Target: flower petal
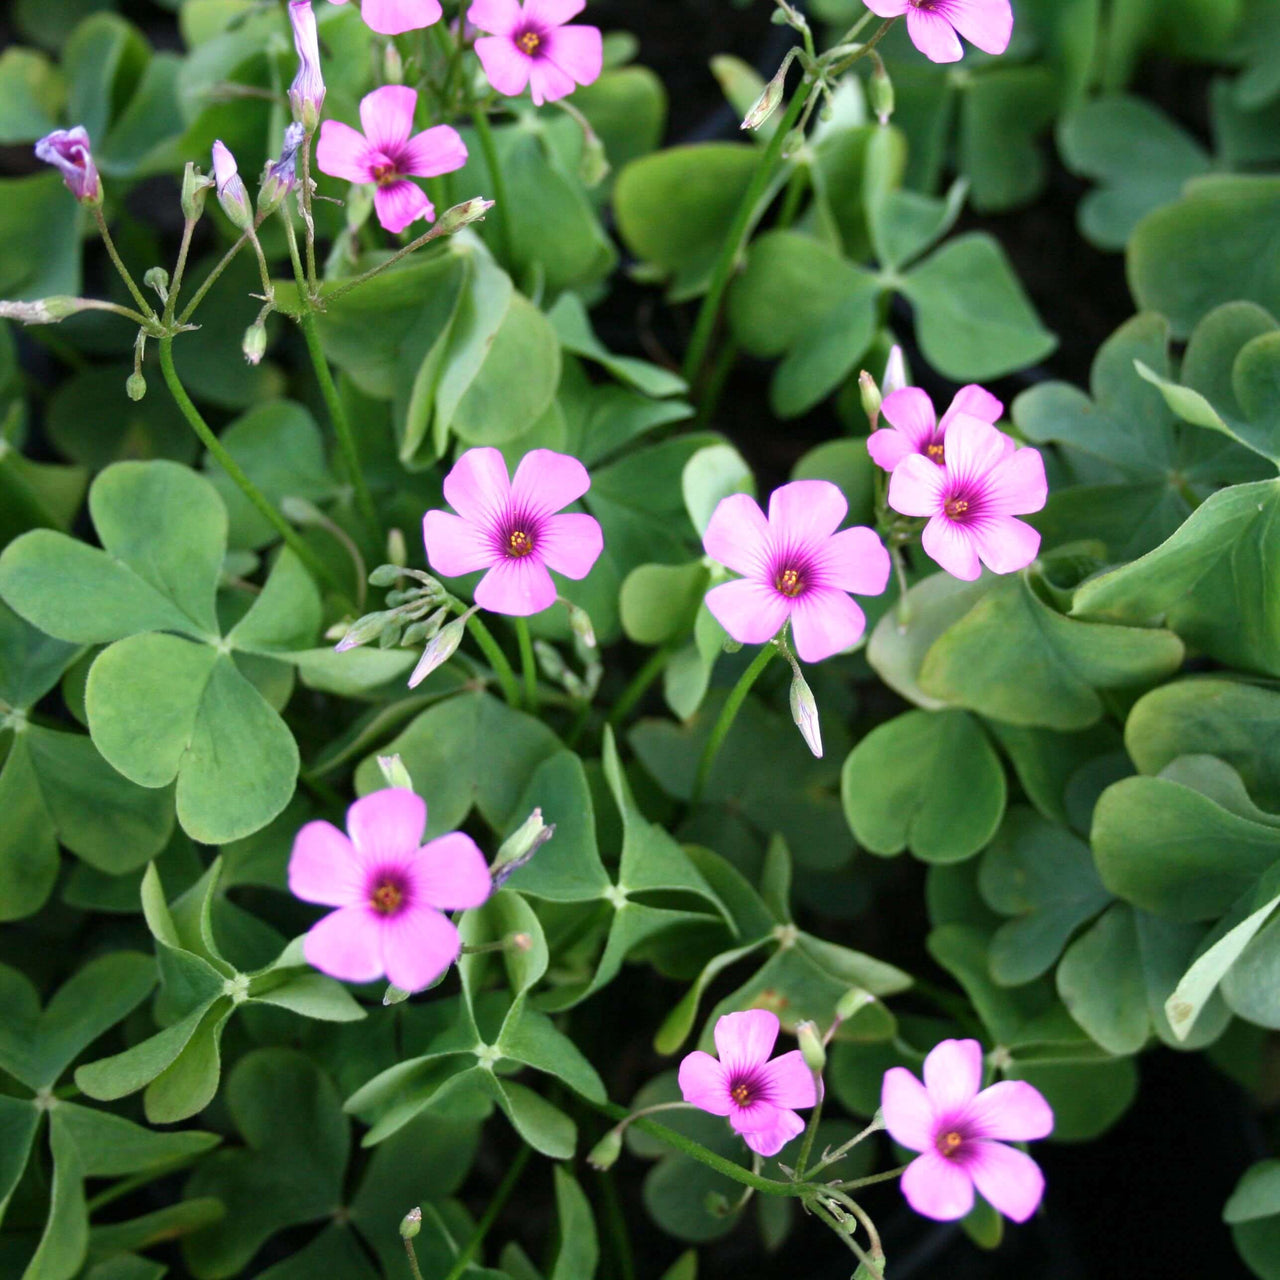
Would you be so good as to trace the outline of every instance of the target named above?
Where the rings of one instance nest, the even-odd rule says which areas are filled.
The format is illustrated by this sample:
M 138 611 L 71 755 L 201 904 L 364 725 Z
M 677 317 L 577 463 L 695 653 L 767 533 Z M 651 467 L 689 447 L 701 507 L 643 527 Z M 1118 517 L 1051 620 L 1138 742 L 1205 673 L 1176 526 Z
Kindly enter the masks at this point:
M 728 1116 L 733 1109 L 733 1103 L 729 1093 L 728 1077 L 722 1065 L 708 1053 L 701 1051 L 690 1052 L 682 1061 L 677 1075 L 683 1099 L 695 1107 L 717 1116 Z
M 320 971 L 340 980 L 361 983 L 375 980 L 384 974 L 381 951 L 380 922 L 377 916 L 365 906 L 347 906 L 329 914 L 315 924 L 304 937 L 303 950 L 307 962 Z
M 1036 448 L 1024 447 L 1010 453 L 997 463 L 988 475 L 985 487 L 984 511 L 1005 515 L 1019 515 L 1032 513 L 1042 509 L 1047 501 L 1048 485 L 1042 456 Z
M 467 520 L 483 527 L 499 519 L 509 504 L 510 488 L 506 463 L 500 451 L 492 447 L 477 447 L 466 450 L 458 459 L 443 482 L 444 497 L 452 507 Z
M 602 34 L 598 28 L 586 25 L 574 25 L 555 29 L 547 32 L 541 52 L 543 56 L 572 78 L 578 85 L 589 85 L 597 80 L 602 70 L 603 54 Z
M 371 30 L 384 35 L 398 35 L 409 31 L 427 27 L 440 20 L 443 12 L 439 0 L 362 0 L 361 15 L 365 23 Z
M 972 528 L 972 541 L 982 561 L 995 573 L 1004 574 L 1017 571 L 1032 563 L 1038 554 L 1041 541 L 1040 533 L 1026 523 L 1011 516 L 990 516 L 975 522 Z
M 789 613 L 788 603 L 777 591 L 751 579 L 739 579 L 710 589 L 705 598 L 706 606 L 734 640 L 742 644 L 760 644 L 772 639 L 781 629 Z
M 886 1072 L 882 1084 L 881 1106 L 886 1128 L 893 1140 L 908 1149 L 922 1152 L 934 1149 L 936 1120 L 935 1107 L 925 1087 L 913 1073 L 902 1067 L 893 1067 Z
M 469 521 L 448 512 L 433 510 L 424 515 L 424 540 L 428 562 L 437 574 L 450 578 L 490 567 L 497 561 L 498 555 L 484 529 Z
M 828 537 L 835 532 L 847 514 L 848 505 L 843 493 L 836 484 L 824 480 L 804 480 L 788 483 L 773 491 L 769 501 L 768 515 L 770 531 L 775 547 L 808 544 Z
M 920 451 L 932 438 L 938 425 L 934 406 L 926 392 L 916 387 L 906 387 L 885 397 L 880 410 L 881 416 L 906 437 L 915 451 Z
M 560 26 L 568 22 L 585 8 L 585 0 L 525 0 L 523 14 L 526 22 L 543 28 Z
M 410 868 L 410 876 L 415 903 L 419 900 L 439 910 L 450 911 L 477 907 L 487 900 L 492 890 L 492 881 L 486 860 L 473 839 L 464 833 L 452 832 L 430 841 L 419 850 Z
M 1021 1223 L 1030 1218 L 1040 1204 L 1045 1186 L 1043 1174 L 1034 1160 L 1024 1152 L 997 1142 L 977 1141 L 964 1145 L 964 1166 L 979 1191 L 995 1209 L 1015 1222 Z
M 518 0 L 475 0 L 467 14 L 467 21 L 481 30 L 499 36 L 509 36 L 521 22 L 522 16 Z
M 503 557 L 489 571 L 476 587 L 474 595 L 475 602 L 483 609 L 512 616 L 528 616 L 539 613 L 554 604 L 558 593 L 549 573 L 539 557 L 531 555 L 520 559 Z
M 456 130 L 447 125 L 437 125 L 415 135 L 406 142 L 396 157 L 398 172 L 421 177 L 438 176 L 465 166 L 468 156 L 467 148 Z
M 967 483 L 984 477 L 1006 457 L 1006 437 L 993 426 L 977 418 L 964 414 L 957 414 L 949 424 L 946 439 L 946 472 L 956 482 Z
M 372 148 L 393 156 L 408 139 L 411 133 L 418 94 L 416 90 L 402 85 L 386 85 L 371 92 L 362 99 L 359 109 L 364 133 Z
M 533 62 L 518 49 L 507 34 L 480 37 L 475 41 L 474 50 L 479 58 L 486 76 L 494 90 L 505 96 L 514 97 L 522 94 L 529 80 Z
M 348 837 L 327 821 L 318 820 L 306 823 L 295 836 L 288 866 L 289 891 L 302 900 L 332 906 L 348 906 L 364 901 L 364 875 L 361 859 Z
M 867 450 L 873 461 L 885 471 L 893 471 L 902 459 L 917 451 L 905 433 L 895 429 L 883 429 L 873 432 L 867 440 Z
M 422 798 L 408 788 L 384 788 L 357 800 L 349 808 L 347 814 L 347 829 L 352 842 L 367 867 L 381 866 L 386 864 L 405 865 L 414 857 L 421 843 L 427 820 L 427 806 Z
M 1006 1080 L 993 1085 L 979 1093 L 964 1114 L 965 1132 L 974 1138 L 1026 1141 L 1047 1137 L 1054 1128 L 1054 1113 L 1038 1089 L 1024 1081 Z
M 368 183 L 374 181 L 370 159 L 371 149 L 365 137 L 351 126 L 336 120 L 324 120 L 321 125 L 316 151 L 316 166 L 326 174 L 354 183 Z
M 983 387 L 973 384 L 960 388 L 943 416 L 940 425 L 944 432 L 954 418 L 961 413 L 971 416 L 994 425 L 1002 416 L 1004 409 L 1003 403 Z
M 994 55 L 1004 54 L 1010 42 L 1014 19 L 1010 0 L 942 0 L 938 7 L 948 20 L 962 36 L 984 52 Z
M 767 1062 L 761 1070 L 761 1075 L 766 1083 L 770 1102 L 777 1107 L 789 1109 L 815 1106 L 817 1097 L 813 1074 L 805 1062 L 801 1050 L 792 1050 Z
M 536 551 L 548 567 L 565 576 L 577 580 L 584 578 L 591 570 L 603 549 L 603 536 L 600 524 L 590 515 L 578 513 L 564 513 L 549 516 L 541 526 Z
M 878 16 L 887 18 L 903 16 L 908 10 L 909 0 L 865 0 L 866 7 Z
M 866 620 L 863 610 L 845 592 L 830 588 L 812 588 L 795 599 L 791 606 L 792 633 L 797 654 L 805 663 L 815 663 L 851 648 L 858 643 L 864 633 Z
M 969 526 L 962 526 L 943 515 L 933 517 L 925 527 L 922 537 L 922 548 L 930 557 L 952 576 L 964 581 L 976 581 L 981 575 L 981 565 L 972 530 Z
M 410 907 L 394 917 L 385 920 L 380 931 L 380 940 L 386 977 L 393 985 L 410 992 L 426 988 L 458 958 L 461 944 L 457 929 L 447 917 L 430 907 L 424 905 Z
M 917 453 L 903 458 L 893 470 L 890 480 L 887 498 L 889 506 L 901 514 L 918 517 L 935 515 L 941 510 L 946 476 L 945 470 Z
M 963 55 L 963 48 L 953 27 L 941 13 L 912 6 L 907 11 L 907 26 L 909 37 L 917 49 L 933 62 L 943 64 L 959 61 Z
M 707 554 L 728 568 L 745 575 L 759 577 L 766 572 L 770 551 L 770 527 L 757 502 L 749 494 L 737 493 L 722 499 L 715 508 L 703 534 L 703 545 Z
M 538 106 L 561 99 L 572 93 L 576 86 L 571 75 L 545 56 L 535 56 L 530 62 L 529 81 L 532 100 Z
M 802 1133 L 805 1128 L 805 1121 L 793 1111 L 779 1109 L 774 1111 L 774 1122 L 767 1128 L 745 1132 L 741 1135 L 749 1148 L 758 1154 L 767 1158 L 777 1155 L 787 1144 Z
M 981 1087 L 983 1067 L 983 1051 L 978 1041 L 971 1039 L 947 1039 L 938 1043 L 925 1058 L 923 1071 L 925 1087 L 940 1118 L 948 1119 L 950 1115 L 966 1108 L 976 1098 Z
M 530 450 L 521 460 L 511 481 L 511 498 L 513 506 L 520 510 L 546 515 L 559 511 L 585 494 L 591 483 L 588 471 L 577 458 L 545 448 Z
M 974 1206 L 973 1182 L 958 1162 L 946 1159 L 935 1151 L 926 1151 L 911 1163 L 903 1174 L 900 1185 L 905 1198 L 917 1213 L 938 1221 L 953 1221 L 965 1217 Z
M 729 1075 L 758 1067 L 768 1061 L 779 1031 L 779 1018 L 770 1010 L 752 1009 L 747 1011 L 725 1014 L 718 1019 L 713 1033 L 719 1059 Z
M 408 179 L 375 188 L 374 199 L 375 210 L 380 224 L 389 232 L 398 233 L 420 217 L 425 217 L 429 221 L 434 220 L 434 207 L 424 192 Z
M 864 526 L 857 526 L 837 532 L 821 546 L 815 558 L 820 566 L 823 585 L 870 596 L 880 595 L 887 585 L 892 566 L 889 554 L 874 530 Z

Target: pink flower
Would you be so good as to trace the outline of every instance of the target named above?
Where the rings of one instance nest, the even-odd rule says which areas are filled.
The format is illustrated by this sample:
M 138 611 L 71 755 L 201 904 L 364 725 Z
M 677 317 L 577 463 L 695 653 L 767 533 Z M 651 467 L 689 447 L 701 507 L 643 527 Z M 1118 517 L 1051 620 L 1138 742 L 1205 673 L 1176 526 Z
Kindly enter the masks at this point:
M 408 31 L 427 27 L 438 21 L 444 15 L 439 0 L 361 0 L 361 15 L 366 24 L 374 31 L 385 35 L 398 35 Z M 345 4 L 348 0 L 331 0 L 337 4 Z
M 961 59 L 963 51 L 957 32 L 986 53 L 995 55 L 1002 54 L 1008 46 L 1012 34 L 1013 16 L 1010 0 L 866 0 L 867 7 L 880 17 L 891 18 L 906 15 L 908 34 L 916 48 L 934 63 L 950 63 Z
M 442 912 L 480 906 L 491 893 L 491 876 L 483 855 L 470 837 L 455 831 L 421 845 L 427 814 L 425 802 L 411 790 L 395 788 L 376 791 L 350 805 L 347 816 L 347 836 L 325 820 L 304 824 L 295 838 L 288 869 L 289 889 L 300 899 L 339 908 L 316 923 L 304 938 L 304 953 L 310 965 L 336 978 L 362 984 L 383 977 L 404 990 L 417 991 L 431 984 L 459 956 L 460 942 L 456 927 Z
M 742 1136 L 749 1147 L 762 1156 L 772 1157 L 804 1130 L 805 1123 L 792 1109 L 815 1106 L 817 1095 L 814 1077 L 798 1048 L 769 1061 L 779 1030 L 779 1018 L 770 1011 L 757 1009 L 723 1015 L 717 1022 L 714 1035 L 719 1060 L 704 1051 L 693 1051 L 683 1059 L 677 1076 L 684 1101 L 711 1114 L 728 1117 L 731 1127 Z
M 1054 1113 L 1038 1090 L 1023 1081 L 1005 1081 L 980 1091 L 984 1056 L 977 1040 L 942 1040 L 924 1060 L 924 1084 L 903 1067 L 890 1068 L 883 1079 L 881 1108 L 887 1130 L 897 1144 L 921 1153 L 904 1171 L 900 1187 L 915 1211 L 942 1222 L 962 1218 L 972 1209 L 975 1187 L 994 1208 L 1015 1222 L 1025 1222 L 1040 1205 L 1045 1181 L 1037 1164 L 1021 1151 L 1003 1143 L 1044 1138 L 1054 1129 Z
M 378 220 L 387 231 L 398 232 L 420 217 L 434 221 L 435 209 L 423 191 L 407 178 L 436 176 L 461 168 L 467 161 L 467 149 L 455 129 L 446 125 L 436 126 L 411 136 L 418 91 L 401 85 L 387 85 L 366 95 L 359 106 L 364 135 L 344 123 L 328 119 L 322 124 L 315 158 L 322 172 L 356 183 L 374 183 L 377 187 L 374 199 Z
M 233 154 L 219 138 L 212 144 L 211 157 L 216 195 L 229 220 L 239 229 L 247 232 L 253 227 L 254 215 L 246 187 L 238 172 L 238 166 Z
M 94 205 L 102 202 L 101 181 L 91 153 L 89 136 L 84 126 L 77 126 L 69 130 L 56 130 L 37 141 L 34 148 L 37 158 L 56 167 L 62 174 L 66 186 L 79 201 Z
M 857 527 L 835 532 L 847 513 L 847 502 L 837 485 L 821 480 L 802 480 L 783 485 L 771 495 L 767 520 L 755 500 L 744 493 L 723 498 L 713 513 L 702 539 L 708 555 L 744 577 L 713 588 L 706 596 L 707 606 L 734 639 L 746 645 L 768 642 L 790 618 L 797 653 L 805 662 L 818 662 L 855 645 L 865 629 L 865 614 L 847 593 L 878 595 L 885 589 L 891 568 L 889 555 L 872 529 Z
M 515 0 L 474 0 L 466 19 L 480 29 L 494 34 L 476 39 L 474 48 L 495 91 L 506 96 L 520 96 L 528 83 L 535 106 L 554 101 L 571 94 L 576 86 L 592 84 L 602 70 L 602 35 L 597 27 L 565 24 L 585 7 L 585 0 L 525 0 L 523 7 Z
M 883 470 L 892 471 L 902 459 L 910 454 L 920 454 L 941 465 L 944 457 L 944 442 L 947 429 L 956 416 L 962 413 L 993 425 L 1001 418 L 1004 406 L 1000 401 L 980 386 L 970 385 L 958 391 L 940 422 L 936 418 L 934 407 L 928 395 L 921 388 L 907 387 L 886 394 L 879 413 L 892 425 L 887 429 L 876 430 L 868 439 L 867 447 L 871 457 Z M 1008 448 L 1011 453 L 1015 445 L 1010 440 Z
M 524 456 L 511 480 L 503 456 L 495 447 L 467 449 L 444 480 L 444 496 L 460 515 L 437 510 L 425 513 L 424 536 L 428 560 L 435 571 L 445 577 L 456 577 L 482 569 L 489 570 L 475 588 L 474 601 L 483 609 L 518 617 L 542 612 L 554 603 L 558 595 L 548 568 L 575 580 L 586 576 L 603 550 L 603 535 L 597 520 L 587 514 L 557 512 L 583 495 L 591 485 L 586 469 L 578 459 L 546 449 L 535 449 Z
M 326 92 L 320 61 L 317 27 L 310 0 L 290 0 L 289 14 L 299 66 L 289 91 L 289 97 L 294 120 L 302 124 L 309 133 L 318 123 Z
M 948 429 L 942 466 L 915 452 L 900 460 L 889 479 L 888 504 L 902 515 L 930 518 L 922 537 L 923 550 L 949 573 L 962 580 L 976 580 L 981 574 L 980 562 L 999 575 L 1024 568 L 1036 558 L 1040 543 L 1040 533 L 1014 516 L 1041 510 L 1047 499 L 1047 483 L 1042 456 L 1033 448 L 1008 449 L 1009 439 L 989 424 L 962 413 L 954 418 Z

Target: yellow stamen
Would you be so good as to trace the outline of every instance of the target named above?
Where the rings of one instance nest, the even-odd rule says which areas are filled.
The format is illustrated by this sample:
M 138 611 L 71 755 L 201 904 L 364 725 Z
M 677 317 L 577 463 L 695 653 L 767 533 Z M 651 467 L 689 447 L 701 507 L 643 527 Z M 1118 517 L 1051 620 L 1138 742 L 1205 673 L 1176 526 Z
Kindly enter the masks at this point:
M 950 1157 L 963 1145 L 963 1137 L 959 1132 L 951 1131 L 940 1136 L 937 1141 L 937 1149 L 943 1156 Z
M 528 533 L 522 530 L 514 530 L 507 536 L 508 552 L 512 557 L 521 558 L 530 554 L 533 549 L 533 542 Z
M 381 914 L 388 915 L 393 914 L 401 905 L 403 898 L 402 890 L 390 881 L 383 881 L 374 891 L 371 896 L 371 902 L 375 910 Z
M 516 39 L 516 44 L 526 55 L 533 56 L 539 48 L 542 42 L 541 38 L 536 32 L 526 31 Z
M 778 591 L 789 597 L 796 597 L 804 589 L 804 582 L 797 570 L 793 568 L 787 568 L 777 575 L 775 585 Z

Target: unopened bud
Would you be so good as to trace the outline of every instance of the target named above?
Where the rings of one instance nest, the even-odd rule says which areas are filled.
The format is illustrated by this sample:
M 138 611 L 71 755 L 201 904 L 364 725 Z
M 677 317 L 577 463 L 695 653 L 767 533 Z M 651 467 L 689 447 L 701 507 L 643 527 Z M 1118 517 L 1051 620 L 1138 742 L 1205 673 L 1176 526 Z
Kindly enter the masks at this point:
M 531 950 L 533 944 L 533 940 L 530 934 L 523 932 L 518 932 L 511 935 L 508 941 L 511 949 L 518 952 L 525 953 Z
M 399 1233 L 404 1240 L 410 1240 L 414 1238 L 420 1233 L 422 1221 L 422 1211 L 420 1207 L 414 1207 L 405 1215 L 399 1226 Z
M 57 295 L 33 301 L 0 301 L 0 318 L 13 320 L 30 325 L 53 324 L 81 311 L 95 308 L 94 300 L 62 295 Z
M 413 993 L 389 983 L 383 996 L 382 1003 L 384 1007 L 388 1007 L 405 1002 Z
M 215 185 L 210 177 L 202 174 L 193 162 L 187 162 L 184 171 L 182 187 L 181 202 L 184 218 L 193 222 L 202 216 L 208 190 Z
M 388 84 L 402 84 L 404 80 L 404 68 L 403 61 L 398 48 L 394 40 L 387 40 L 385 46 L 383 56 L 383 83 Z
M 606 178 L 611 168 L 604 145 L 595 131 L 588 128 L 584 130 L 583 148 L 579 165 L 579 176 L 584 185 L 589 188 L 594 188 Z
M 380 611 L 365 615 L 355 621 L 348 629 L 343 637 L 335 647 L 335 652 L 342 653 L 371 642 L 376 639 L 393 616 L 391 611 Z
M 242 351 L 247 362 L 251 365 L 258 365 L 266 351 L 267 343 L 267 335 L 265 325 L 259 319 L 246 330 L 242 343 Z
M 306 134 L 302 124 L 296 122 L 289 125 L 284 132 L 280 158 L 267 166 L 258 195 L 258 211 L 261 216 L 265 216 L 276 210 L 297 184 L 296 168 L 298 151 L 305 142 Z
M 812 754 L 820 759 L 823 754 L 818 708 L 813 695 L 798 666 L 795 666 L 790 691 L 790 707 L 793 718 Z
M 157 293 L 162 301 L 167 301 L 170 279 L 168 271 L 160 266 L 153 266 L 146 271 L 143 278 L 143 283 Z
M 860 987 L 852 987 L 841 997 L 836 1006 L 836 1016 L 842 1022 L 849 1021 L 864 1008 L 875 1002 L 875 997 L 868 991 Z
M 142 400 L 146 394 L 147 386 L 144 376 L 136 371 L 127 378 L 125 386 L 127 396 L 132 401 L 137 402 Z
M 877 56 L 875 60 L 876 64 L 868 83 L 868 97 L 870 105 L 882 127 L 888 124 L 895 107 L 895 95 L 893 85 L 882 60 Z
M 369 584 L 377 588 L 387 588 L 393 586 L 402 575 L 402 566 L 398 563 L 378 565 L 368 576 Z
M 542 810 L 536 807 L 522 825 L 502 843 L 491 867 L 491 875 L 496 886 L 500 886 L 515 870 L 529 862 L 539 849 L 554 835 L 555 826 L 544 822 Z
M 310 0 L 290 0 L 289 14 L 299 66 L 289 91 L 289 99 L 295 122 L 299 122 L 307 133 L 314 131 L 318 123 L 326 92 L 321 66 L 316 23 Z
M 796 1033 L 803 1058 L 811 1072 L 820 1073 L 826 1068 L 826 1053 L 816 1024 L 811 1021 L 803 1021 L 796 1026 Z
M 234 156 L 221 140 L 215 140 L 212 149 L 212 161 L 217 198 L 228 218 L 239 230 L 246 232 L 253 228 L 253 212 L 245 185 L 239 174 Z
M 760 128 L 774 112 L 782 99 L 786 76 L 793 54 L 789 54 L 773 78 L 769 81 L 756 101 L 748 111 L 740 126 L 741 130 L 755 130 Z
M 867 370 L 862 370 L 859 375 L 859 390 L 862 407 L 873 429 L 877 425 L 883 398 L 880 389 L 871 374 Z
M 407 547 L 404 533 L 399 527 L 393 527 L 387 533 L 387 552 L 388 560 L 395 566 L 402 567 L 407 564 Z
M 586 1157 L 589 1165 L 601 1172 L 609 1170 L 617 1162 L 622 1150 L 623 1140 L 621 1131 L 616 1127 L 609 1130 L 590 1151 Z
M 907 386 L 907 373 L 903 348 L 898 344 L 894 344 L 887 359 L 884 375 L 881 382 L 882 396 L 887 396 Z
M 35 143 L 35 153 L 37 158 L 55 167 L 61 172 L 65 184 L 80 203 L 92 207 L 101 206 L 103 198 L 102 184 L 91 152 L 89 135 L 83 126 L 77 126 L 69 130 L 55 130 Z
M 597 641 L 592 622 L 590 617 L 586 610 L 570 602 L 566 601 L 571 629 L 587 648 L 594 650 L 597 646 Z
M 467 225 L 483 218 L 488 210 L 493 207 L 494 201 L 477 197 L 447 209 L 438 219 L 435 230 L 440 236 L 453 234 Z
M 389 788 L 413 790 L 412 780 L 407 769 L 402 760 L 401 756 L 397 754 L 377 757 L 379 767 Z
M 548 680 L 558 682 L 562 680 L 568 669 L 562 656 L 554 646 L 544 641 L 534 641 L 534 649 L 539 667 Z
M 463 615 L 442 628 L 427 644 L 419 661 L 409 678 L 408 687 L 414 688 L 451 657 L 459 646 L 465 633 L 466 620 L 469 615 Z

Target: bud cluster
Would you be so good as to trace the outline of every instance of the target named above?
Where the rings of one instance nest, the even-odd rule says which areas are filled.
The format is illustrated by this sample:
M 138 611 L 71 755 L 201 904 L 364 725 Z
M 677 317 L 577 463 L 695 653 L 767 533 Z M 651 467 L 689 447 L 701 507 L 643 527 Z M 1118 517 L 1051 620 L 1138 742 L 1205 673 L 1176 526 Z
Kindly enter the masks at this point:
M 387 609 L 364 615 L 348 626 L 336 646 L 337 653 L 377 641 L 380 648 L 416 645 L 436 637 L 441 630 L 448 615 L 447 593 L 438 580 L 423 572 L 393 564 L 383 564 L 369 574 L 370 585 L 381 588 L 393 587 L 404 578 L 414 579 L 420 585 L 390 590 L 386 597 Z

